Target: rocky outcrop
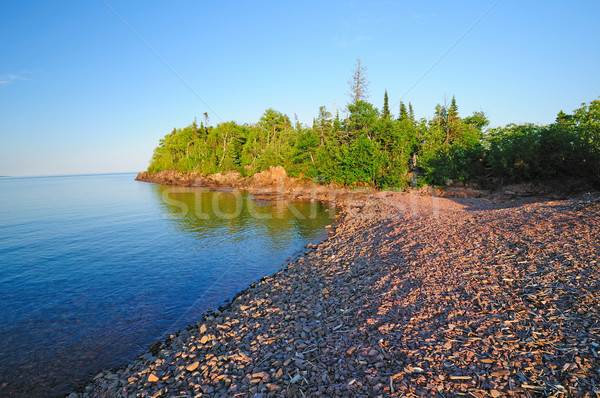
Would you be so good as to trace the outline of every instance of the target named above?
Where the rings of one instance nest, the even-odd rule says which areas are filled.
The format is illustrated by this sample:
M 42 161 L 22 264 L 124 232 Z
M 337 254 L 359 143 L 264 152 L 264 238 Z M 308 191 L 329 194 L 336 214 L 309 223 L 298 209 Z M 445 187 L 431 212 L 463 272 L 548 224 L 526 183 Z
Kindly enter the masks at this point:
M 256 174 L 251 177 L 250 182 L 251 186 L 259 187 L 280 186 L 289 186 L 297 184 L 297 180 L 288 176 L 284 168 L 280 166 L 275 167 L 270 167 L 270 170 L 265 170 Z
M 247 185 L 247 181 L 242 177 L 240 173 L 236 171 L 223 173 L 218 173 L 206 176 L 196 172 L 181 172 L 174 170 L 166 170 L 156 173 L 141 172 L 137 175 L 136 180 L 140 181 L 156 183 L 164 185 L 190 186 L 211 188 L 228 187 L 236 187 L 241 188 Z
M 210 175 L 203 175 L 197 172 L 182 173 L 175 170 L 167 170 L 157 173 L 140 172 L 135 180 L 157 183 L 165 185 L 173 185 L 193 187 L 202 187 L 214 190 L 225 189 L 243 189 L 256 194 L 267 195 L 283 195 L 291 198 L 335 201 L 341 197 L 345 197 L 372 191 L 367 188 L 359 190 L 342 188 L 334 184 L 324 185 L 311 182 L 288 176 L 284 168 L 280 166 L 275 167 L 271 167 L 250 177 L 243 177 L 238 171 L 223 172 Z M 496 186 L 492 189 L 483 189 L 479 184 L 467 184 L 460 182 L 450 182 L 449 186 L 439 188 L 427 186 L 412 189 L 411 192 L 424 196 L 434 196 L 454 199 L 467 198 L 485 198 L 500 202 L 509 201 L 520 198 L 526 198 L 531 202 L 547 199 L 565 199 L 586 192 L 596 191 L 600 184 L 589 179 L 570 179 L 564 180 L 547 181 L 543 183 L 527 183 Z
M 180 172 L 176 170 L 167 170 L 156 173 L 140 172 L 135 180 L 141 181 L 157 183 L 165 185 L 171 185 L 201 187 L 212 188 L 210 189 L 227 188 L 252 189 L 253 188 L 273 188 L 284 189 L 303 184 L 294 178 L 288 176 L 284 168 L 280 166 L 275 167 L 271 166 L 269 169 L 245 178 L 237 171 L 222 172 L 208 175 L 203 175 L 197 172 Z
M 372 191 L 368 189 L 355 189 L 351 190 L 340 187 L 333 183 L 325 185 L 303 180 L 288 176 L 283 166 L 269 168 L 250 177 L 244 177 L 237 171 L 218 173 L 210 175 L 202 175 L 196 172 L 183 173 L 175 170 L 167 170 L 156 173 L 140 172 L 135 180 L 166 185 L 173 185 L 191 187 L 201 187 L 213 190 L 228 189 L 239 189 L 248 191 L 256 195 L 264 196 L 266 200 L 275 196 L 283 196 L 289 199 L 314 200 L 328 201 L 333 203 L 345 201 L 348 197 L 359 198 L 366 193 Z

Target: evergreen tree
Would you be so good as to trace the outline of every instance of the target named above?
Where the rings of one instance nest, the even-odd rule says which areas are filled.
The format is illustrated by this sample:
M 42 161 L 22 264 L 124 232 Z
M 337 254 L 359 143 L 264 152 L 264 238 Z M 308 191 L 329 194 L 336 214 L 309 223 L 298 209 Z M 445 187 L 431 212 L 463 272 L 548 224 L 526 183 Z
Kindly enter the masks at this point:
M 324 105 L 319 108 L 319 114 L 318 118 L 313 121 L 313 129 L 317 131 L 320 138 L 320 144 L 323 145 L 325 136 L 329 134 L 333 126 L 332 115 L 326 108 Z
M 380 116 L 379 111 L 371 104 L 365 101 L 360 101 L 355 105 L 349 105 L 350 114 L 346 122 L 346 126 L 347 137 L 351 142 L 363 133 L 370 139 L 374 139 L 374 134 L 377 129 L 377 122 Z
M 341 126 L 341 122 L 338 113 L 336 109 L 335 116 L 333 123 L 333 131 L 336 132 L 340 131 L 342 127 Z
M 409 120 L 409 115 L 407 111 L 407 109 L 404 103 L 402 102 L 400 102 L 400 112 L 398 120 L 402 121 L 407 120 Z
M 207 113 L 198 127 L 197 121 L 182 129 L 175 129 L 158 142 L 148 169 L 152 173 L 170 169 L 205 174 L 234 170 L 250 175 L 272 166 L 282 166 L 293 176 L 302 175 L 320 182 L 332 181 L 346 185 L 369 185 L 379 188 L 408 186 L 411 180 L 411 170 L 419 172 L 419 179 L 430 184 L 446 184 L 448 180 L 461 181 L 476 180 L 483 181 L 491 176 L 511 182 L 536 181 L 567 177 L 580 177 L 600 179 L 600 98 L 568 114 L 562 111 L 557 115 L 556 122 L 548 126 L 516 125 L 486 130 L 489 120 L 481 110 L 461 119 L 455 97 L 436 106 L 433 118 L 416 121 L 412 105 L 401 102 L 398 120 L 391 120 L 388 95 L 385 89 L 382 114 L 373 105 L 363 100 L 366 95 L 366 74 L 358 59 L 355 73 L 351 81 L 352 101 L 348 106 L 348 113 L 339 118 L 336 103 L 334 116 L 322 106 L 311 128 L 301 124 L 295 114 L 293 126 L 288 116 L 268 108 L 257 123 L 238 125 L 234 122 L 224 122 L 214 127 L 209 125 Z
M 445 127 L 447 124 L 447 109 L 445 105 L 443 106 L 439 104 L 437 104 L 435 108 L 435 115 L 433 121 L 436 125 Z
M 445 143 L 448 144 L 453 139 L 460 127 L 459 122 L 460 120 L 458 116 L 458 105 L 457 107 L 455 96 L 452 97 L 450 108 L 447 109 L 446 118 L 446 126 L 445 124 L 446 132 L 446 138 Z
M 455 96 L 453 96 L 448 112 L 448 122 L 452 123 L 453 122 L 457 120 L 458 116 L 458 108 L 456 102 Z
M 388 94 L 386 89 L 385 91 L 383 108 L 381 116 L 384 119 L 388 119 L 390 118 L 390 114 L 388 102 Z
M 572 115 L 568 115 L 563 111 L 561 110 L 558 114 L 556 118 L 556 122 L 559 123 L 570 123 L 572 119 Z

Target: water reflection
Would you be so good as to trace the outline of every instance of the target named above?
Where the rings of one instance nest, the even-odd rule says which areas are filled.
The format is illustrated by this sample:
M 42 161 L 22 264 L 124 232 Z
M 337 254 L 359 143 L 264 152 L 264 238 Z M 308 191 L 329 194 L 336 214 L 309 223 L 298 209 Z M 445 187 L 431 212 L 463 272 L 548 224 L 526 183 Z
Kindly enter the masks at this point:
M 151 343 L 198 320 L 207 309 L 216 307 L 259 278 L 276 272 L 287 258 L 302 252 L 307 242 L 323 238 L 324 226 L 331 223 L 333 213 L 324 203 L 270 201 L 240 192 L 203 192 L 197 189 L 169 187 L 132 181 L 135 175 L 107 175 L 103 176 L 56 177 L 40 179 L 12 179 L 0 182 L 3 198 L 0 216 L 0 320 L 0 395 L 17 397 L 60 396 L 99 373 L 103 369 L 121 366 L 132 360 Z
M 176 224 L 179 231 L 195 235 L 198 238 L 205 238 L 209 235 L 220 234 L 229 236 L 234 242 L 243 243 L 249 232 L 262 236 L 266 247 L 279 247 L 293 237 L 304 239 L 315 239 L 315 231 L 320 231 L 334 219 L 336 212 L 335 208 L 319 201 L 294 201 L 276 197 L 256 197 L 245 191 L 211 191 L 199 188 L 162 186 L 156 185 L 155 189 L 160 205 L 166 216 Z

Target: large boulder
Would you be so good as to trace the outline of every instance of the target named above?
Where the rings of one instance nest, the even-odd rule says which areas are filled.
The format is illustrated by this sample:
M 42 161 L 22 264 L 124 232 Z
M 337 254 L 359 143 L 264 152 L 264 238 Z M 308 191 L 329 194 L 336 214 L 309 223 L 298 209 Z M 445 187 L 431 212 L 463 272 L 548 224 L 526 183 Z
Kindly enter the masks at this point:
M 254 175 L 251 180 L 251 185 L 258 187 L 268 187 L 273 186 L 288 185 L 292 180 L 287 175 L 285 169 L 281 166 L 271 166 L 270 168 Z

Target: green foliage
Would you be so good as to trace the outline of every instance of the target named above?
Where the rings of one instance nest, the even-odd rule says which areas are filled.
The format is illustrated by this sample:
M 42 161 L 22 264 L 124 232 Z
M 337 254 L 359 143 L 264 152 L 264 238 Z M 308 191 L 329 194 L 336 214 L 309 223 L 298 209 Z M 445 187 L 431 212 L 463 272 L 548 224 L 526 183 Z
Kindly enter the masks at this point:
M 350 113 L 348 118 L 345 122 L 346 138 L 352 141 L 358 138 L 363 133 L 367 134 L 370 139 L 375 131 L 374 128 L 379 118 L 379 111 L 370 103 L 363 101 L 359 101 L 355 104 L 352 104 L 347 107 Z
M 272 166 L 284 166 L 290 175 L 299 176 L 323 183 L 333 182 L 346 186 L 370 186 L 389 189 L 401 189 L 409 186 L 411 174 L 419 173 L 421 183 L 443 185 L 450 181 L 478 181 L 493 177 L 505 182 L 518 182 L 573 177 L 590 177 L 600 180 L 600 99 L 584 104 L 570 115 L 560 111 L 554 124 L 546 126 L 523 124 L 485 130 L 490 122 L 482 111 L 461 119 L 454 96 L 449 106 L 437 105 L 432 119 L 416 121 L 411 103 L 408 108 L 401 102 L 399 120 L 391 119 L 386 91 L 382 114 L 369 102 L 360 100 L 348 106 L 348 117 L 341 120 L 321 106 L 311 128 L 301 125 L 297 120 L 293 127 L 288 116 L 268 108 L 256 124 L 219 123 L 216 127 L 192 124 L 182 129 L 175 129 L 160 140 L 148 168 L 150 173 L 171 169 L 187 172 L 195 171 L 205 174 L 236 170 L 248 176 Z
M 385 90 L 384 99 L 383 108 L 381 116 L 384 119 L 388 119 L 391 117 L 389 107 L 387 90 Z
M 476 180 L 484 175 L 485 169 L 483 161 L 484 153 L 484 148 L 479 142 L 474 144 L 465 146 L 458 144 L 440 148 L 433 156 L 423 158 L 423 166 L 426 172 L 425 182 L 434 185 L 445 185 L 450 180 L 466 181 L 471 180 Z
M 291 175 L 298 176 L 301 174 L 307 177 L 313 177 L 317 176 L 315 159 L 317 150 L 319 147 L 320 142 L 316 132 L 308 129 L 299 133 L 293 148 L 291 165 L 288 169 Z
M 596 99 L 588 104 L 583 103 L 581 108 L 575 110 L 572 119 L 572 123 L 568 127 L 576 131 L 578 136 L 582 142 L 583 146 L 580 150 L 586 154 L 584 158 L 590 166 L 590 172 L 596 177 L 600 177 L 600 99 Z
M 567 115 L 562 111 L 558 114 L 556 122 L 548 126 L 522 125 L 509 125 L 505 127 L 491 130 L 488 139 L 489 144 L 488 163 L 490 171 L 494 176 L 513 182 L 518 182 L 570 177 L 589 177 L 596 178 L 600 177 L 600 148 L 596 142 L 599 136 L 598 120 L 600 101 L 596 100 L 575 111 L 574 115 Z
M 404 103 L 402 102 L 400 102 L 400 107 L 398 120 L 402 121 L 409 120 L 410 120 L 410 116 L 408 112 Z
M 489 137 L 490 147 L 488 157 L 489 166 L 491 171 L 494 176 L 507 179 L 514 182 L 530 180 L 535 177 L 535 171 L 539 169 L 539 158 L 540 148 L 539 144 L 540 128 L 534 125 L 527 124 L 525 125 L 510 125 L 505 127 L 492 130 Z
M 419 148 L 420 166 L 424 173 L 424 182 L 435 185 L 444 185 L 450 180 L 466 181 L 480 179 L 484 177 L 486 171 L 484 162 L 485 154 L 482 142 L 483 130 L 487 124 L 487 119 L 484 114 L 480 112 L 464 119 L 460 118 L 454 96 L 450 106 L 436 105 L 434 118 L 428 124 L 428 128 L 424 131 L 425 137 Z
M 332 113 L 328 112 L 325 106 L 321 106 L 319 109 L 319 114 L 318 118 L 313 121 L 313 130 L 318 132 L 319 137 L 319 141 L 322 146 L 326 137 L 329 136 L 334 128 L 334 122 L 332 119 Z M 339 118 L 338 121 L 339 124 Z
M 449 122 L 453 122 L 457 120 L 458 118 L 458 108 L 455 97 L 453 96 L 450 107 L 449 108 L 447 113 L 448 115 L 448 120 Z

